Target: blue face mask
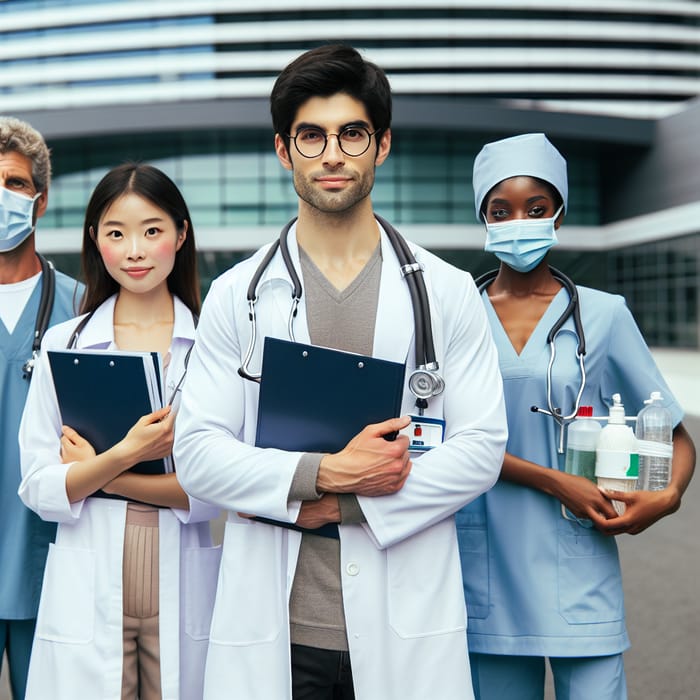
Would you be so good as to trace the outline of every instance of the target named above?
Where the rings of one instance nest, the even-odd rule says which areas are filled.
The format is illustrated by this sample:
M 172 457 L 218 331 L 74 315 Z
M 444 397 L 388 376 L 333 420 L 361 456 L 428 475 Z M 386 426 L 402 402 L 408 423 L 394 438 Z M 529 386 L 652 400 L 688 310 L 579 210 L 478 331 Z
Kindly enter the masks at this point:
M 0 186 L 0 253 L 8 252 L 19 246 L 34 231 L 34 211 L 35 203 L 41 193 L 39 193 L 33 197 L 29 197 L 14 192 Z
M 501 222 L 486 222 L 487 234 L 484 250 L 495 254 L 497 258 L 514 270 L 521 273 L 529 272 L 541 262 L 551 247 L 558 242 L 554 224 L 562 209 L 563 204 L 552 217 L 535 219 L 517 219 Z

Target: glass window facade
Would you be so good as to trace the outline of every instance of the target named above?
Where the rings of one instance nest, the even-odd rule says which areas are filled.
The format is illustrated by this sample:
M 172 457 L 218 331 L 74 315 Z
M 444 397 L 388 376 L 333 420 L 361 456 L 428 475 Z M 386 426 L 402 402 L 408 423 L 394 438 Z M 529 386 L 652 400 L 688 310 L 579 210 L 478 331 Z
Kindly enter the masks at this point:
M 664 347 L 700 348 L 700 318 L 698 310 L 700 303 L 700 294 L 698 283 L 700 276 L 700 233 L 694 235 L 636 246 L 610 254 L 607 265 L 609 288 L 625 296 L 649 344 Z
M 48 227 L 81 227 L 85 206 L 95 184 L 111 166 L 129 159 L 148 161 L 167 172 L 184 192 L 196 229 L 207 227 L 281 226 L 297 208 L 289 173 L 281 167 L 273 151 L 273 137 L 270 129 L 244 130 L 219 130 L 136 134 L 51 141 L 54 176 L 49 209 L 42 223 Z M 698 348 L 698 286 L 700 235 L 607 252 L 552 251 L 552 262 L 580 283 L 624 295 L 650 345 Z M 373 199 L 376 210 L 397 224 L 474 224 L 471 170 L 474 158 L 483 143 L 496 137 L 449 132 L 425 134 L 422 130 L 396 129 L 390 158 L 378 169 Z M 599 204 L 601 156 L 588 146 L 556 142 L 568 159 L 570 193 L 567 225 L 599 225 Z M 214 277 L 248 253 L 230 251 L 207 251 L 199 254 L 203 294 Z M 494 266 L 494 257 L 477 250 L 439 250 L 438 254 L 476 276 Z M 78 255 L 53 256 L 61 268 L 78 275 Z
M 51 142 L 53 166 L 52 202 L 43 224 L 58 227 L 80 226 L 85 205 L 94 186 L 106 171 L 115 164 L 131 159 L 150 162 L 168 173 L 182 189 L 196 226 L 258 226 L 284 223 L 297 206 L 288 171 L 281 167 L 273 150 L 272 130 L 237 130 L 148 133 L 94 138 L 70 139 Z M 373 199 L 376 210 L 399 224 L 412 223 L 457 224 L 474 222 L 471 174 L 474 157 L 483 144 L 493 138 L 455 132 L 436 133 L 401 129 L 394 136 L 391 156 L 378 170 Z M 571 190 L 568 222 L 578 225 L 598 224 L 598 159 L 595 152 L 585 151 L 574 145 L 558 144 L 567 155 Z

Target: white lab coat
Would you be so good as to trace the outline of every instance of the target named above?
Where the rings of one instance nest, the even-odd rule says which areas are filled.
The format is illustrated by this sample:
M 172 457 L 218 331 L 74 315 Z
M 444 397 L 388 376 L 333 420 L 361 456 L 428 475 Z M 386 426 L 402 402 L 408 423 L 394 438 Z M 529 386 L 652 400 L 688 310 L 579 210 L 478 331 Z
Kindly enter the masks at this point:
M 358 497 L 367 523 L 340 526 L 342 591 L 355 691 L 358 700 L 426 700 L 468 700 L 472 695 L 465 634 L 466 618 L 453 513 L 492 486 L 498 477 L 506 439 L 506 423 L 497 357 L 481 302 L 469 275 L 452 267 L 422 249 L 413 248 L 417 258 L 425 267 L 437 356 L 446 385 L 445 393 L 431 400 L 427 415 L 447 418 L 446 443 L 417 458 L 404 488 L 395 495 L 376 498 Z M 288 602 L 301 539 L 297 532 L 240 518 L 237 511 L 293 522 L 302 504 L 286 500 L 300 454 L 254 447 L 259 386 L 236 374 L 251 335 L 245 291 L 265 249 L 215 280 L 205 302 L 176 431 L 175 452 L 186 490 L 229 510 L 205 678 L 205 699 L 291 700 Z M 382 231 L 382 269 L 373 356 L 407 363 L 407 377 L 414 365 L 414 325 L 410 297 L 390 243 Z M 258 341 L 251 368 L 259 370 L 264 336 L 286 337 L 291 298 L 289 278 L 278 251 L 258 286 Z M 310 342 L 303 296 L 293 329 L 298 342 Z M 290 252 L 297 271 L 300 267 L 294 230 L 289 235 Z M 403 413 L 415 411 L 412 394 L 404 392 Z
M 23 479 L 18 490 L 23 502 L 46 520 L 59 522 L 55 543 L 50 548 L 43 583 L 27 687 L 27 700 L 75 700 L 79 698 L 114 700 L 121 698 L 122 658 L 122 558 L 127 501 L 94 497 L 70 504 L 64 487 L 68 464 L 60 463 L 60 416 L 45 350 L 64 349 L 79 320 L 73 319 L 49 329 L 44 338 L 40 362 L 35 370 L 19 433 Z M 162 698 L 170 700 L 194 700 L 202 697 L 202 678 L 221 548 L 212 547 L 208 522 L 219 510 L 190 497 L 190 511 L 163 508 L 159 509 L 159 609 Z M 167 374 L 166 398 L 183 374 L 186 354 L 194 339 L 194 326 L 190 310 L 176 297 L 171 359 Z M 114 349 L 113 318 L 115 296 L 101 304 L 78 338 L 77 348 Z

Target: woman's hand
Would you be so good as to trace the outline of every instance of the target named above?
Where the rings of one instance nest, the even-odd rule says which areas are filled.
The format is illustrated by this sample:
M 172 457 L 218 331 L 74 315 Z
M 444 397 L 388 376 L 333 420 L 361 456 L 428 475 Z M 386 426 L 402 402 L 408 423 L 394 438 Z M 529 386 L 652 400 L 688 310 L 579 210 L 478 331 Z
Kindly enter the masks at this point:
M 573 514 L 578 518 L 591 520 L 598 529 L 610 520 L 618 517 L 610 499 L 603 494 L 594 483 L 584 477 L 545 467 L 515 456 L 506 452 L 501 474 L 501 479 L 541 491 L 555 498 Z
M 82 461 L 94 457 L 96 453 L 92 445 L 73 429 L 68 426 L 62 426 L 62 436 L 60 440 L 60 450 L 61 460 L 64 464 Z
M 604 532 L 606 524 L 610 521 L 619 517 L 612 504 L 610 498 L 588 479 L 584 477 L 563 472 L 556 472 L 557 476 L 556 486 L 553 490 L 553 495 L 574 515 L 578 518 L 591 520 L 596 528 Z
M 141 417 L 128 432 L 125 437 L 112 447 L 97 455 L 75 462 L 70 465 L 66 474 L 66 491 L 69 501 L 73 503 L 94 493 L 139 462 L 163 458 L 171 455 L 174 433 L 174 414 L 169 406 Z M 121 480 L 109 488 L 122 487 Z
M 609 490 L 602 491 L 605 496 L 613 500 L 624 502 L 626 506 L 623 515 L 601 524 L 598 529 L 608 535 L 627 534 L 635 535 L 642 532 L 660 519 L 677 511 L 680 506 L 681 499 L 677 489 L 670 485 L 665 489 L 657 491 L 640 491 L 624 492 Z
M 127 433 L 125 437 L 113 448 L 119 452 L 128 454 L 129 466 L 140 462 L 163 458 L 171 455 L 174 436 L 174 425 L 175 415 L 168 406 L 141 417 Z

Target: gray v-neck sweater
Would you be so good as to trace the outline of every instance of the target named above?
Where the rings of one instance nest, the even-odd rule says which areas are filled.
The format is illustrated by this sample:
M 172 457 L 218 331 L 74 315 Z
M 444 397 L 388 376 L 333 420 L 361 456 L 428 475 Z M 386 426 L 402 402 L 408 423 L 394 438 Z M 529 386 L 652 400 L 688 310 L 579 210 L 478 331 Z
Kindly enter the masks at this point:
M 300 247 L 300 258 L 310 339 L 312 344 L 368 355 L 372 355 L 381 271 L 381 254 L 379 244 L 371 257 L 355 279 L 342 292 L 336 289 Z M 340 568 L 340 540 L 304 534 L 290 599 L 290 631 L 292 643 L 333 650 L 348 650 L 343 607 Z M 311 500 L 319 497 L 315 490 L 315 482 L 321 455 L 309 455 L 301 460 L 289 496 L 301 500 Z M 361 522 L 363 517 L 355 496 L 341 496 L 339 498 L 343 523 Z

